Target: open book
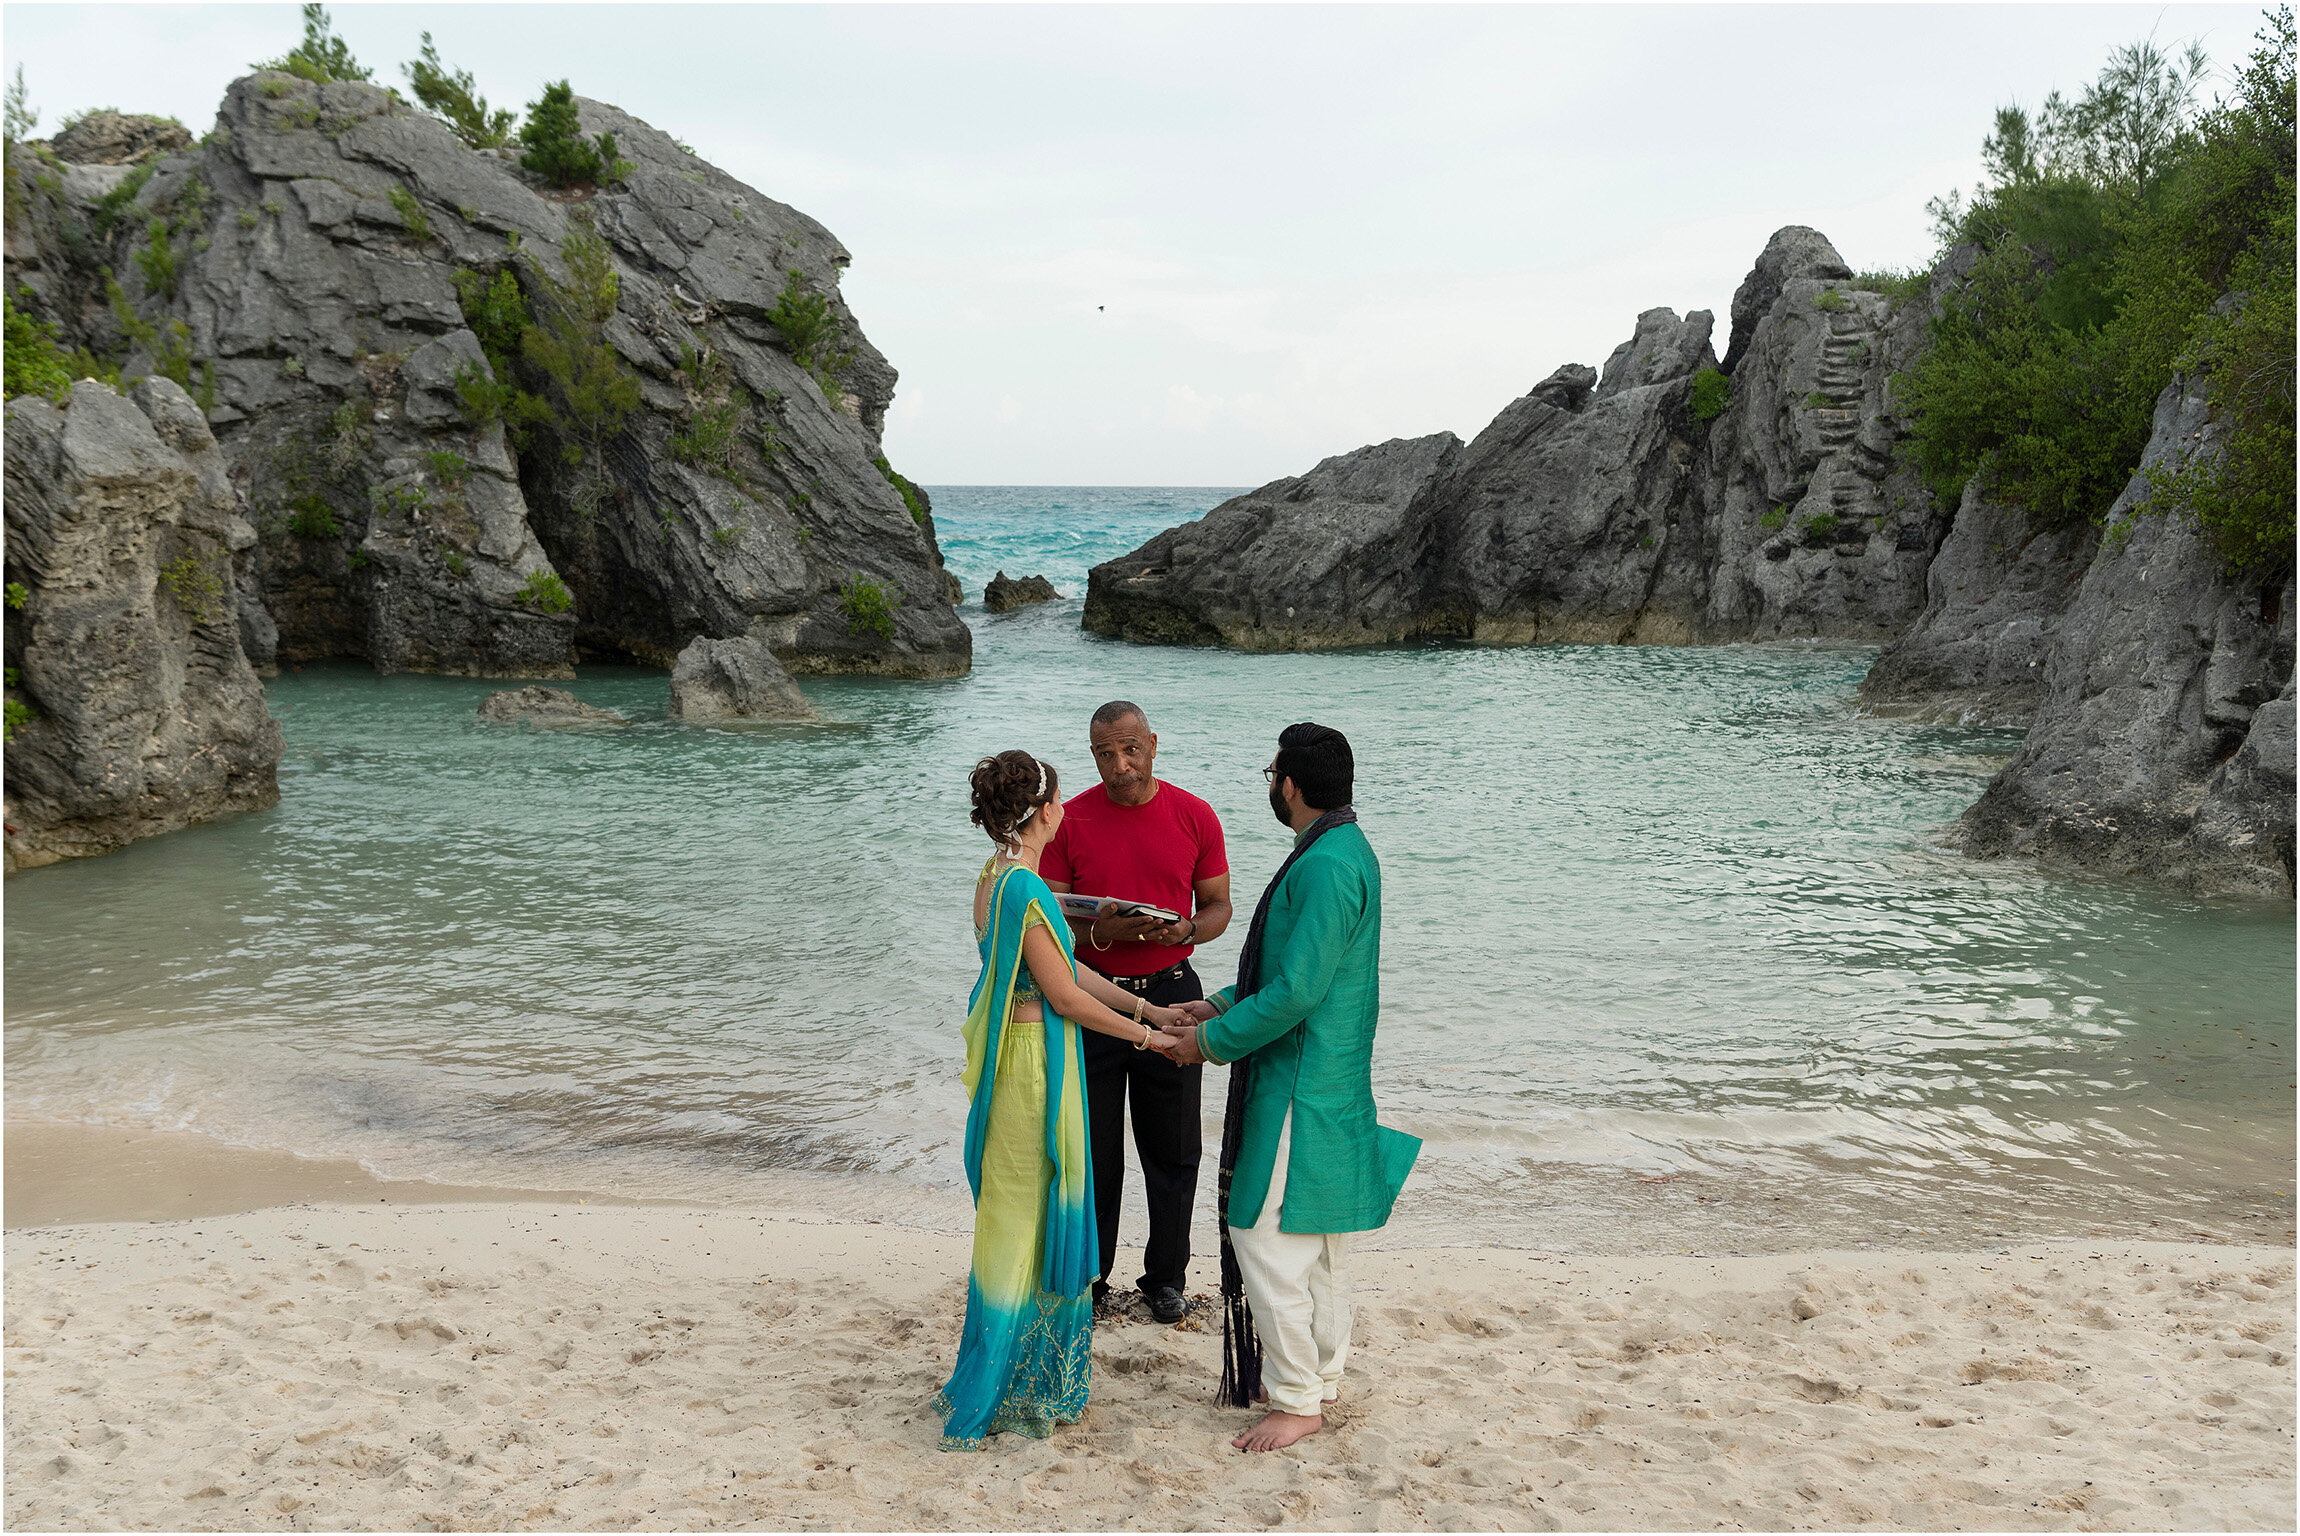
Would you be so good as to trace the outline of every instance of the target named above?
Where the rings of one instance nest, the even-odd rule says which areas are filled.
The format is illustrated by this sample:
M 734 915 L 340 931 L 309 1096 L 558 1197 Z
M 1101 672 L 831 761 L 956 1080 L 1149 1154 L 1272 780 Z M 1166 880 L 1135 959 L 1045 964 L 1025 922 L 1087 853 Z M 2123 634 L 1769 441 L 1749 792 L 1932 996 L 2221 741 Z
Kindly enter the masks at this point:
M 1147 914 L 1168 922 L 1181 921 L 1179 914 L 1154 905 L 1115 898 L 1075 893 L 1058 895 L 1057 899 L 1066 917 L 1082 921 L 1092 921 L 1105 900 L 1114 902 L 1119 916 Z

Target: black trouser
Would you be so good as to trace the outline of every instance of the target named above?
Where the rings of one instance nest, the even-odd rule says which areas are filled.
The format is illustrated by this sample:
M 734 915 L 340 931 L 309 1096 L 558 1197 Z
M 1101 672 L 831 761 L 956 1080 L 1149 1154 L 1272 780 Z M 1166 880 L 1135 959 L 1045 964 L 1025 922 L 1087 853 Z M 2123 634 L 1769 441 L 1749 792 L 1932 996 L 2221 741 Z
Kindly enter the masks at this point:
M 1161 1054 L 1099 1032 L 1083 1031 L 1083 1042 L 1102 1277 L 1096 1295 L 1106 1288 L 1114 1270 L 1125 1169 L 1123 1131 L 1128 1098 L 1132 1101 L 1134 1141 L 1143 1172 L 1150 1225 L 1139 1286 L 1145 1293 L 1161 1286 L 1183 1287 L 1190 1254 L 1189 1228 L 1201 1157 L 1200 1097 L 1203 1066 L 1179 1066 Z M 1167 1006 L 1203 997 L 1198 976 L 1186 961 L 1151 977 L 1109 977 L 1116 985 L 1156 1005 Z

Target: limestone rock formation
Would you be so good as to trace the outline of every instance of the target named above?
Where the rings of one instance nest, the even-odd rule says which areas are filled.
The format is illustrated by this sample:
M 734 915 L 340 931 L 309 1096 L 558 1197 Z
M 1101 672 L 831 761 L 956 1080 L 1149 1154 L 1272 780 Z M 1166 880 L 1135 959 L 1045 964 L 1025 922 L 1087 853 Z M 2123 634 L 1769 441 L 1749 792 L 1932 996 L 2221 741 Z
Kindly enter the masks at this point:
M 148 379 L 125 398 L 101 382 L 81 381 L 62 405 L 30 395 L 6 407 L 6 662 L 10 723 L 6 752 L 6 865 L 10 870 L 111 851 L 139 838 L 275 803 L 282 737 L 242 644 L 243 586 L 257 535 L 244 518 L 225 463 L 195 404 L 172 382 Z
M 986 586 L 984 592 L 984 605 L 989 612 L 1000 613 L 1020 607 L 1059 599 L 1060 594 L 1043 575 L 1033 575 L 1018 579 L 1009 579 L 1001 569 Z
M 500 724 L 521 724 L 538 729 L 599 725 L 619 726 L 628 722 L 618 712 L 583 703 L 567 690 L 535 685 L 491 694 L 479 705 L 477 713 L 480 720 Z
M 2032 534 L 2021 512 L 1987 500 L 1977 481 L 1967 486 L 1951 527 L 1927 573 L 1927 606 L 1912 627 L 1886 646 L 1859 687 L 1863 706 L 1881 715 L 1974 725 L 2028 726 L 2043 694 L 2044 670 L 2061 620 L 2099 546 L 2098 530 L 2090 526 Z
M 1506 408 L 1466 447 L 1448 434 L 1360 450 L 1235 500 L 1091 572 L 1084 624 L 1098 633 L 1144 641 L 1295 650 L 1445 636 L 1487 643 L 1697 643 L 1818 636 L 1881 640 L 1898 633 L 1923 608 L 1926 568 L 1947 521 L 1890 451 L 1903 429 L 1886 402 L 1886 380 L 1923 340 L 1926 307 L 1851 288 L 1847 266 L 1817 231 L 1792 226 L 1776 234 L 1734 299 L 1729 398 L 1706 420 L 1693 411 L 1694 378 L 1716 366 L 1709 313 L 1648 309 L 1602 370 L 1567 364 Z
M 1148 643 L 1226 644 L 1246 649 L 1299 649 L 1380 642 L 1412 634 L 1422 580 L 1412 563 L 1417 548 L 1406 539 L 1406 513 L 1413 499 L 1461 449 L 1459 438 L 1445 432 L 1414 440 L 1397 439 L 1327 459 L 1303 476 L 1282 479 L 1220 505 L 1198 520 L 1161 533 L 1130 554 L 1091 571 L 1083 624 L 1096 633 Z
M 17 155 L 24 217 L 9 219 L 7 282 L 25 306 L 130 373 L 172 371 L 192 381 L 261 534 L 260 585 L 284 661 L 360 656 L 383 670 L 563 677 L 582 653 L 667 664 L 696 636 L 764 635 L 791 668 L 943 677 L 967 668 L 971 638 L 952 608 L 924 497 L 906 496 L 878 443 L 896 374 L 860 331 L 837 289 L 849 253 L 816 221 L 743 185 L 611 106 L 579 101 L 584 132 L 613 131 L 634 169 L 605 191 L 550 189 L 506 152 L 475 150 L 383 89 L 261 72 L 232 83 L 206 139 L 136 167 L 68 165 Z M 633 381 L 635 407 L 516 420 L 508 439 L 479 327 L 502 357 L 533 359 L 560 319 L 581 363 Z M 849 621 L 837 592 L 859 578 L 893 594 L 892 635 Z M 594 234 L 607 248 L 606 271 L 568 266 Z
M 112 166 L 133 163 L 156 151 L 165 152 L 183 150 L 192 143 L 192 135 L 184 125 L 174 119 L 99 109 L 70 122 L 49 143 L 56 157 L 75 164 Z
M 729 639 L 700 638 L 690 643 L 680 654 L 672 672 L 669 717 L 694 722 L 740 719 L 783 721 L 806 721 L 820 718 L 763 640 L 754 636 Z
M 2144 474 L 2135 475 L 2106 518 L 2108 533 L 2051 637 L 2036 715 L 2021 749 L 1962 820 L 1962 844 L 1978 856 L 2021 854 L 2102 873 L 2137 876 L 2202 893 L 2292 894 L 2294 857 L 2293 592 L 2290 578 L 2265 588 L 2232 584 L 2215 549 L 2183 516 L 2150 511 Z M 2208 396 L 2177 380 L 2160 398 L 2142 468 L 2215 448 Z

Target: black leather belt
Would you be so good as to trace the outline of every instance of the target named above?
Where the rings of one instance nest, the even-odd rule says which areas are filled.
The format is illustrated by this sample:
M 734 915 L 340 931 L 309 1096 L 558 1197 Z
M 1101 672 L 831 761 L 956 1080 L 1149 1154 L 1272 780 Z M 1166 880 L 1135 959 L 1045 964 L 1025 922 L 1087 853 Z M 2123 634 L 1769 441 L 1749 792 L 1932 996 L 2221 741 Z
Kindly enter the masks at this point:
M 1105 978 L 1123 989 L 1142 995 L 1162 983 L 1181 980 L 1189 962 L 1183 961 L 1161 972 L 1145 976 L 1125 976 L 1105 974 Z

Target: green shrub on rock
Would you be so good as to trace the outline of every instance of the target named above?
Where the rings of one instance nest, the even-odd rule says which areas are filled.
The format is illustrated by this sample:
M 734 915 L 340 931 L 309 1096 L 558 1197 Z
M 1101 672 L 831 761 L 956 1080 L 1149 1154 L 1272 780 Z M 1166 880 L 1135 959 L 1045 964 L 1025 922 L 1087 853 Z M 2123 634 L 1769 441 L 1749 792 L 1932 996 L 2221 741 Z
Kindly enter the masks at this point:
M 890 641 L 894 634 L 893 614 L 898 601 L 895 588 L 856 574 L 838 588 L 838 602 L 852 636 L 873 632 Z
M 515 600 L 532 606 L 545 613 L 557 615 L 568 612 L 573 606 L 572 595 L 559 576 L 548 571 L 538 571 L 531 574 L 515 595 Z
M 303 37 L 298 46 L 276 60 L 255 62 L 250 68 L 284 72 L 314 83 L 343 82 L 370 82 L 373 72 L 358 65 L 346 42 L 332 33 L 332 21 L 324 7 L 316 2 L 302 6 Z
M 1694 419 L 1701 422 L 1708 422 L 1724 412 L 1731 402 L 1731 382 L 1718 368 L 1703 368 L 1695 374 L 1691 388 L 1689 408 Z

